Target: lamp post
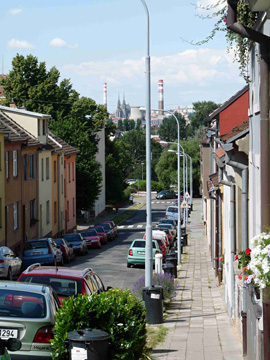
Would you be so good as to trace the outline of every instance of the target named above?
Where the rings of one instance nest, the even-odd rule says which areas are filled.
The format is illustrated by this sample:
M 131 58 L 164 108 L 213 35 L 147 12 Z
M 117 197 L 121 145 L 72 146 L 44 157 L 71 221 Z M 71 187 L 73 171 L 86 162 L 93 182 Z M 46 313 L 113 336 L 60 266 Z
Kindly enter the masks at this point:
M 178 161 L 178 166 L 177 164 L 178 170 L 178 222 L 177 231 L 177 247 L 178 249 L 177 254 L 177 258 L 178 264 L 181 264 L 181 222 L 180 203 L 181 181 L 180 176 L 180 165 L 181 167 L 180 161 L 180 157 L 179 155 L 177 159 Z M 178 119 L 173 112 L 165 110 L 152 110 L 155 111 L 162 111 L 162 112 L 170 114 L 172 116 L 173 116 L 177 123 L 178 133 L 178 141 L 177 145 L 178 149 L 178 154 L 180 154 L 180 123 Z
M 141 163 L 142 167 L 142 182 L 143 180 L 143 167 L 144 163 L 143 162 Z
M 149 21 L 149 13 L 148 8 L 144 0 L 141 0 L 145 10 L 147 19 L 146 26 L 146 55 L 145 59 L 146 71 L 145 69 L 146 75 L 146 236 L 145 259 L 145 286 L 148 287 L 152 286 L 153 257 L 152 250 L 152 225 L 151 202 L 151 134 L 150 111 L 151 108 L 150 103 L 151 94 L 150 79 L 150 43 L 149 28 L 150 30 Z

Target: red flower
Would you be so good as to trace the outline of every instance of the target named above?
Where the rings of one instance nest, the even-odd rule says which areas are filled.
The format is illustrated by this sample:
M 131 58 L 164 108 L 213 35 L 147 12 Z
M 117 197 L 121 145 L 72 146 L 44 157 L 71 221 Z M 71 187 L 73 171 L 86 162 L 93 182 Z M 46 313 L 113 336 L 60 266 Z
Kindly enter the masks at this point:
M 242 279 L 243 275 L 239 275 L 238 278 L 240 281 Z
M 248 276 L 245 276 L 245 280 L 248 280 Z
M 235 260 L 238 260 L 238 255 L 235 255 Z
M 246 254 L 246 255 L 250 255 L 251 251 L 252 250 L 248 248 L 245 250 Z
M 243 268 L 243 271 L 246 271 L 247 270 L 247 266 Z

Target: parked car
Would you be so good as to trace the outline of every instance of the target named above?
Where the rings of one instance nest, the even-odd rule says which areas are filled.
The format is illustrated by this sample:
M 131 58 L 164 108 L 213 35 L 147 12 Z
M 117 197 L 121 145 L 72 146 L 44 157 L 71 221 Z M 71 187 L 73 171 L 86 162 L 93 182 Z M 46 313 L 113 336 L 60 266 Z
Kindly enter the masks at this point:
M 124 181 L 129 185 L 132 185 L 136 183 L 137 181 L 137 179 L 128 179 Z
M 165 219 L 161 219 L 159 222 L 159 224 L 164 224 L 162 223 L 166 224 L 170 224 L 173 225 L 174 228 L 177 229 L 177 221 L 176 221 L 172 219 L 168 219 L 164 218 Z
M 166 211 L 165 218 L 168 219 L 172 219 L 176 221 L 177 223 L 178 221 L 178 206 L 169 206 Z M 181 221 L 182 224 L 183 216 L 183 212 L 181 208 L 181 210 L 180 217 Z
M 80 233 L 70 233 L 72 234 L 67 234 L 63 235 L 64 240 L 65 239 L 69 246 L 71 246 L 76 254 L 83 255 L 87 254 L 88 250 L 86 242 Z
M 177 232 L 173 225 L 172 224 L 168 224 L 160 223 L 156 226 L 163 229 L 168 229 L 170 232 L 172 236 L 173 240 L 175 240 L 177 233 Z
M 101 226 L 96 226 L 92 227 L 89 227 L 89 229 L 95 229 L 97 233 L 100 238 L 101 243 L 103 244 L 107 243 L 108 239 L 107 241 L 107 235 L 105 229 Z
M 104 221 L 104 223 L 108 223 L 112 226 L 114 235 L 114 237 L 117 237 L 118 236 L 117 231 L 117 225 L 113 222 L 115 221 Z
M 19 275 L 23 269 L 22 260 L 14 254 L 12 250 L 6 246 L 2 246 L 1 248 L 0 246 L 0 278 L 5 278 L 9 280 L 12 280 L 13 276 Z
M 132 243 L 128 250 L 127 259 L 127 267 L 130 268 L 131 266 L 140 265 L 145 265 L 145 248 L 146 240 L 144 239 L 137 239 L 132 242 Z M 161 253 L 161 251 L 158 243 L 156 240 L 152 240 L 153 263 L 154 266 L 155 262 L 155 254 L 160 253 Z
M 25 267 L 29 266 L 34 263 L 38 262 L 42 264 L 53 265 L 60 264 L 62 265 L 64 261 L 63 258 L 62 251 L 58 248 L 56 242 L 51 238 L 43 238 L 39 239 L 35 239 L 27 241 L 24 246 L 22 257 L 23 266 Z
M 156 199 L 175 199 L 177 197 L 176 193 L 172 190 L 164 190 L 160 191 L 156 196 Z
M 158 242 L 162 255 L 163 255 L 162 259 L 165 260 L 165 255 L 168 253 L 167 248 L 165 241 L 166 240 L 160 239 L 154 239 Z
M 84 230 L 79 233 L 83 236 L 83 237 L 86 242 L 88 247 L 101 248 L 101 243 L 100 238 L 98 235 L 96 230 L 94 229 L 87 229 L 89 230 Z
M 22 273 L 18 279 L 18 281 L 23 282 L 45 284 L 50 285 L 54 289 L 58 296 L 61 303 L 67 297 L 72 296 L 76 297 L 80 294 L 91 294 L 95 292 L 101 292 L 106 291 L 103 283 L 99 276 L 90 268 L 86 268 L 82 270 L 64 267 L 58 268 L 44 266 L 40 266 L 40 264 L 34 264 L 28 268 Z
M 152 232 L 152 239 L 156 240 L 160 239 L 164 240 L 165 244 L 166 244 L 167 250 L 169 250 L 171 242 L 168 235 L 165 231 L 155 228 Z M 144 234 L 144 239 L 146 239 L 146 234 Z
M 74 260 L 75 255 L 74 253 L 74 249 L 67 243 L 65 239 L 61 238 L 56 238 L 55 241 L 57 245 L 60 249 L 62 252 L 63 258 L 65 263 L 70 263 L 73 258 Z
M 107 237 L 108 241 L 112 241 L 114 239 L 114 235 L 112 225 L 108 223 L 99 223 L 101 224 L 97 224 L 97 226 L 102 226 L 106 232 Z
M 60 303 L 56 294 L 50 286 L 35 284 L 29 284 L 14 282 L 0 281 L 0 327 L 1 335 L 5 334 L 5 338 L 16 338 L 20 340 L 22 345 L 19 351 L 13 352 L 9 351 L 12 360 L 50 360 L 52 355 L 50 341 L 53 337 L 53 333 L 55 321 L 55 316 L 60 307 Z

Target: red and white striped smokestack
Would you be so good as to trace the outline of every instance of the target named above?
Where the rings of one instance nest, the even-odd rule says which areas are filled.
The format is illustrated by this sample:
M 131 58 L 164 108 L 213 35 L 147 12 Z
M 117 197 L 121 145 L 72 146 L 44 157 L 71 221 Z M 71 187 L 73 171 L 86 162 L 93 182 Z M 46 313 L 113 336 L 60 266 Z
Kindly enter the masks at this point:
M 104 83 L 103 94 L 103 104 L 106 109 L 107 109 L 107 83 Z
M 164 101 L 163 84 L 163 80 L 159 80 L 158 83 L 158 89 L 159 99 L 158 103 L 159 115 L 164 115 L 164 112 L 161 110 L 164 110 Z

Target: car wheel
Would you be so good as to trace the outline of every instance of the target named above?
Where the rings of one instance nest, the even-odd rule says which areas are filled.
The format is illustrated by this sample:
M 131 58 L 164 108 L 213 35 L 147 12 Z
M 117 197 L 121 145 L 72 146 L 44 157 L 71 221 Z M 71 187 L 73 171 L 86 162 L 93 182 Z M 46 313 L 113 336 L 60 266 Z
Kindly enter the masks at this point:
M 127 263 L 127 268 L 130 268 L 131 266 L 131 265 L 128 261 Z
M 12 275 L 12 269 L 10 268 L 8 268 L 7 280 L 13 281 L 12 280 L 13 276 Z

